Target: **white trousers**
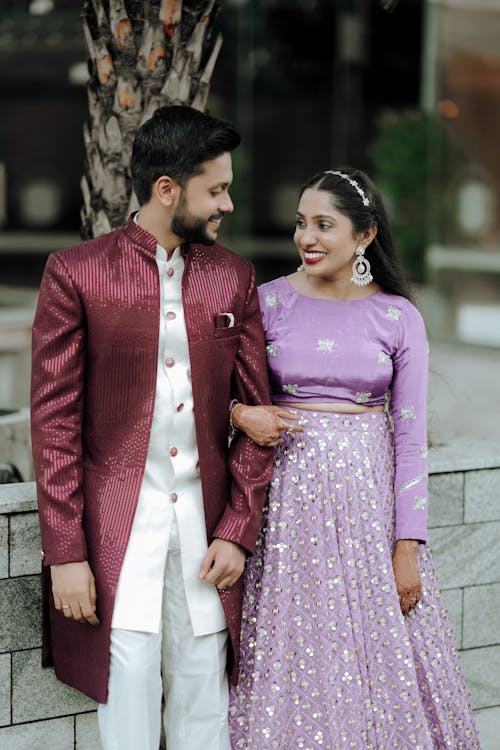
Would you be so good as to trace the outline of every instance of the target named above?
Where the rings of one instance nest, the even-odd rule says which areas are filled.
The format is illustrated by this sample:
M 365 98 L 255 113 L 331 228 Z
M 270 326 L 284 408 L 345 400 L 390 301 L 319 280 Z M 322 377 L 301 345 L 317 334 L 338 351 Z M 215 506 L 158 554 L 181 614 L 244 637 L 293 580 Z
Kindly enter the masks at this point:
M 108 702 L 98 706 L 98 722 L 103 750 L 158 750 L 161 730 L 162 694 L 164 699 L 163 720 L 167 750 L 230 750 L 228 723 L 228 685 L 226 665 L 228 630 L 195 638 L 192 629 L 183 584 L 179 547 L 169 545 L 165 574 L 162 613 L 162 632 L 157 634 L 118 629 L 111 630 L 111 657 Z

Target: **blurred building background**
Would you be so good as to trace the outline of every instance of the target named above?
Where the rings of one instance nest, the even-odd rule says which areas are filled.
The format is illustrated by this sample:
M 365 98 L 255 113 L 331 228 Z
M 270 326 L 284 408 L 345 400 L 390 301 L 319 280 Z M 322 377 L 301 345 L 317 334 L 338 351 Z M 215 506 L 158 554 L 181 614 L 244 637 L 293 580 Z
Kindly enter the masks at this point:
M 431 339 L 432 379 L 430 410 L 431 437 L 438 441 L 451 432 L 500 439 L 500 429 L 491 406 L 500 395 L 496 374 L 500 367 L 500 152 L 496 146 L 500 123 L 500 0 L 401 0 L 392 12 L 385 11 L 378 0 L 224 0 L 219 18 L 225 41 L 212 80 L 209 110 L 234 122 L 243 133 L 243 144 L 234 154 L 236 212 L 225 225 L 223 241 L 255 262 L 260 282 L 295 269 L 297 259 L 291 238 L 298 186 L 313 172 L 347 163 L 366 169 L 381 186 L 390 209 L 400 253 L 416 284 Z M 86 117 L 86 56 L 80 18 L 81 0 L 0 0 L 0 403 L 0 410 L 26 406 L 28 397 L 30 325 L 38 286 L 48 253 L 79 240 L 80 180 L 83 169 L 82 127 Z

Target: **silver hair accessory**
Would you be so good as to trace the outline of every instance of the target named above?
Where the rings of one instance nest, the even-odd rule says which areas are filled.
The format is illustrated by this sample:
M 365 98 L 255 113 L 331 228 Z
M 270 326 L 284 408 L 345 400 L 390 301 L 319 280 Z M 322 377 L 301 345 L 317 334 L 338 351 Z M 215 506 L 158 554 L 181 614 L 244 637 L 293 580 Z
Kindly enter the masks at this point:
M 351 282 L 357 286 L 365 286 L 369 284 L 373 281 L 373 277 L 371 273 L 370 264 L 368 260 L 364 256 L 365 248 L 361 245 L 356 248 L 356 258 L 353 264 Z
M 357 191 L 361 198 L 364 206 L 369 206 L 370 202 L 368 198 L 363 190 L 360 186 L 358 182 L 352 178 L 347 174 L 340 171 L 326 170 L 324 174 L 330 174 L 338 176 L 348 181 L 351 186 Z

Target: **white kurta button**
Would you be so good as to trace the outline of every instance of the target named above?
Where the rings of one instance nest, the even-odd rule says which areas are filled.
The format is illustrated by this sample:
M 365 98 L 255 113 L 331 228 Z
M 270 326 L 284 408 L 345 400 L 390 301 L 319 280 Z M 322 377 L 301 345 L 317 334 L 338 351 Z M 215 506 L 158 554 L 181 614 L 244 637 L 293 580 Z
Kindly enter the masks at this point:
M 166 271 L 168 277 L 172 277 L 174 274 L 174 270 L 171 266 L 169 269 L 168 267 L 167 273 Z
M 166 366 L 169 367 L 169 368 L 174 366 L 175 362 L 174 358 L 170 357 L 168 357 L 165 361 Z
M 184 407 L 184 403 L 179 403 L 177 407 L 176 408 L 177 412 L 181 412 L 182 411 Z
M 178 497 L 177 493 L 173 492 L 172 492 L 170 496 L 170 499 L 172 503 L 173 503 L 177 502 L 178 498 Z
M 173 311 L 168 311 L 166 315 L 167 320 L 174 320 L 176 317 L 176 313 Z
M 170 455 L 170 456 L 175 457 L 178 453 L 178 449 L 174 446 L 172 447 L 171 447 L 169 451 Z

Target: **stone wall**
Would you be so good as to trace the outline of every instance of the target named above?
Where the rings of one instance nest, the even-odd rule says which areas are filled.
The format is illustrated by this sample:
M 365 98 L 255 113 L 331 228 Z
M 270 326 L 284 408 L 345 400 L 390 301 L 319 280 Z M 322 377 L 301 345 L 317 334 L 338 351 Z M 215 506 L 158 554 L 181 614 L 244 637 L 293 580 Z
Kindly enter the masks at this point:
M 482 750 L 499 750 L 500 727 L 500 445 L 455 441 L 452 445 L 432 448 L 430 452 L 431 526 L 430 539 L 443 593 L 461 650 L 461 658 L 476 714 L 482 742 Z M 42 670 L 40 664 L 40 551 L 34 483 L 0 486 L 0 746 L 6 750 L 99 750 L 94 703 L 81 694 L 57 681 L 52 670 Z
M 447 446 L 430 449 L 430 543 L 444 598 L 455 632 L 461 652 L 461 659 L 480 731 L 482 750 L 499 750 L 500 724 L 500 445 L 459 439 Z
M 10 463 L 17 467 L 24 481 L 28 482 L 34 478 L 30 438 L 30 420 L 28 408 L 22 408 L 8 414 L 0 414 L 0 463 Z
M 40 545 L 34 483 L 0 485 L 0 747 L 8 750 L 96 750 L 100 747 L 95 724 L 95 704 L 83 695 L 59 682 L 51 669 L 41 670 L 41 653 Z

